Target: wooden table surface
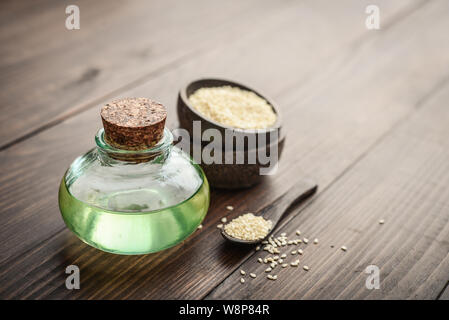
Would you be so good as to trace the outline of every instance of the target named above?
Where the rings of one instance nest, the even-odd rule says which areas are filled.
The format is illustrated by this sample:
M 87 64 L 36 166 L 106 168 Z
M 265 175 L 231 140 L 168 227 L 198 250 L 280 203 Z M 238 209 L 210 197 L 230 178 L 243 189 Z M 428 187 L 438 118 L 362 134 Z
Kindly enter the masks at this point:
M 176 1 L 36 0 L 32 1 L 1 1 L 0 10 L 0 298 L 7 299 L 354 299 L 449 299 L 449 2 L 445 0 L 375 0 L 380 9 L 380 30 L 368 30 L 365 26 L 367 0 L 241 1 Z M 140 256 L 122 256 L 105 253 L 86 245 L 66 228 L 59 212 L 57 198 L 59 181 L 72 161 L 94 145 L 93 137 L 100 125 L 99 109 L 103 103 L 117 97 L 140 96 L 155 98 L 168 106 L 168 127 L 175 127 L 177 91 L 188 80 L 206 76 L 224 77 L 252 85 L 275 100 L 282 110 L 287 139 L 278 172 L 253 188 L 239 191 L 212 190 L 210 208 L 201 228 L 179 245 L 159 253 Z M 268 281 L 263 271 L 267 267 L 256 261 L 267 253 L 225 244 L 216 227 L 223 216 L 233 217 L 245 212 L 259 210 L 272 202 L 296 182 L 304 178 L 312 178 L 320 184 L 316 195 L 291 212 L 275 233 L 301 231 L 303 236 L 320 240 L 319 244 L 300 245 L 304 251 L 299 268 L 279 269 L 277 281 Z M 65 6 L 76 3 L 80 8 L 81 29 L 69 31 L 65 28 Z M 73 264 L 80 267 L 81 290 L 67 290 L 65 267 Z M 365 267 L 376 264 L 380 269 L 380 289 L 367 290 Z M 258 274 L 257 278 L 240 283 L 240 269 Z M 230 214 L 225 208 L 228 204 L 235 208 Z M 310 267 L 308 273 L 301 268 L 303 264 Z

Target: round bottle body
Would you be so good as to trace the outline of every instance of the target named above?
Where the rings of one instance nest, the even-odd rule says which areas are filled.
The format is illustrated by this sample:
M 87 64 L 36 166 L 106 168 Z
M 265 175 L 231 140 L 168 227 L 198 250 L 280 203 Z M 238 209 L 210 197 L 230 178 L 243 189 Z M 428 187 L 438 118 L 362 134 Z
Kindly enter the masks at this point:
M 209 184 L 201 168 L 179 149 L 170 146 L 164 154 L 150 161 L 135 164 L 111 159 L 96 148 L 75 160 L 62 179 L 59 191 L 59 205 L 62 216 L 68 228 L 86 243 L 104 251 L 119 254 L 143 254 L 159 251 L 178 244 L 194 232 L 201 223 L 208 210 L 210 198 Z

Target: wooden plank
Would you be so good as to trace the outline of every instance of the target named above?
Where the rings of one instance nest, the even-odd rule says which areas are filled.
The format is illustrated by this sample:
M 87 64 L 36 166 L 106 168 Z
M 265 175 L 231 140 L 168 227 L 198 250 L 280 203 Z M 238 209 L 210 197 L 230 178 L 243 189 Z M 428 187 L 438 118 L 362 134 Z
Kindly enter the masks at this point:
M 96 298 L 100 297 L 119 298 L 129 297 L 140 298 L 198 298 L 203 296 L 239 264 L 250 253 L 244 250 L 227 247 L 215 230 L 215 225 L 223 213 L 224 205 L 231 202 L 237 209 L 234 215 L 247 210 L 256 210 L 267 201 L 267 195 L 274 196 L 283 192 L 288 186 L 286 182 L 293 172 L 298 176 L 302 176 L 306 168 L 313 170 L 322 186 L 328 185 L 374 142 L 400 119 L 410 112 L 412 108 L 444 75 L 443 65 L 447 62 L 445 52 L 432 52 L 430 48 L 421 46 L 415 36 L 428 37 L 430 43 L 437 41 L 438 35 L 431 36 L 434 27 L 445 27 L 444 15 L 435 14 L 444 11 L 444 4 L 438 2 L 412 16 L 412 20 L 405 19 L 397 28 L 393 27 L 386 33 L 372 38 L 367 44 L 346 50 L 324 69 L 321 75 L 310 81 L 329 91 L 325 102 L 321 91 L 316 88 L 311 97 L 298 90 L 278 97 L 286 111 L 286 130 L 298 138 L 289 144 L 280 173 L 262 185 L 241 193 L 217 192 L 213 194 L 213 204 L 202 231 L 180 246 L 158 254 L 141 257 L 123 257 L 104 254 L 81 244 L 65 230 L 9 264 L 2 274 L 2 295 L 10 297 L 31 298 L 48 297 L 54 298 L 69 297 Z M 68 263 L 77 263 L 86 273 L 82 291 L 69 293 L 64 286 L 64 268 Z M 81 133 L 86 127 L 79 128 L 83 121 L 91 121 L 98 115 L 91 111 L 63 123 L 64 128 L 57 131 L 49 130 L 34 138 L 39 139 L 49 139 L 56 134 Z M 161 78 L 159 83 L 151 81 L 130 93 L 157 92 L 162 88 L 161 83 L 191 74 L 194 67 L 201 70 L 201 65 L 192 63 L 174 70 L 172 74 Z M 400 72 L 384 75 L 382 71 L 391 70 L 399 56 L 402 68 L 427 75 L 413 92 L 409 93 L 408 73 Z M 367 93 L 356 96 L 349 102 L 351 88 L 370 88 L 388 78 L 393 88 L 378 87 L 375 92 L 380 96 L 375 102 Z M 425 21 L 410 39 L 406 36 L 403 44 L 390 55 L 382 55 L 386 48 L 404 37 L 404 32 L 421 21 Z M 411 62 L 425 55 L 431 56 L 434 64 L 426 69 Z M 208 61 L 216 61 L 216 55 L 210 54 L 201 60 L 206 66 Z M 304 101 L 316 108 L 296 108 L 297 104 Z M 16 279 L 17 270 L 24 270 L 25 279 Z M 247 71 L 242 63 L 242 70 L 234 73 L 234 77 Z M 356 66 L 366 63 L 366 69 L 362 70 Z M 330 167 L 326 159 L 331 159 L 335 165 Z M 234 62 L 235 56 L 229 55 L 229 60 Z M 412 52 L 410 56 L 402 57 L 406 52 Z M 167 274 L 171 274 L 171 281 L 167 281 Z M 255 68 L 248 59 L 249 68 Z M 352 115 L 345 118 L 341 114 Z M 342 106 L 337 110 L 334 105 Z M 229 53 L 236 49 L 230 48 Z M 430 24 L 429 17 L 433 18 Z
M 14 251 L 17 255 L 21 252 L 20 248 L 25 249 L 32 243 L 43 241 L 63 227 L 62 221 L 56 215 L 52 216 L 47 215 L 49 206 L 55 207 L 57 202 L 55 198 L 57 194 L 55 187 L 67 166 L 75 157 L 92 147 L 92 139 L 96 130 L 101 126 L 96 109 L 92 109 L 96 114 L 82 115 L 72 128 L 70 120 L 65 124 L 51 132 L 39 142 L 30 140 L 30 146 L 24 155 L 22 147 L 17 147 L 22 150 L 18 154 L 13 150 L 19 150 L 14 148 L 2 152 L 2 164 L 12 160 L 12 167 L 6 172 L 2 172 L 2 182 L 3 190 L 1 199 L 5 212 L 10 213 L 1 216 L 5 219 L 8 214 L 12 217 L 11 223 L 6 227 L 9 231 L 5 238 L 17 245 L 4 244 L 5 250 L 0 255 L 0 262 Z M 256 31 L 263 34 L 264 30 L 268 30 L 285 21 L 285 15 L 281 16 L 274 16 Z M 176 96 L 176 92 L 168 81 L 162 91 L 167 96 Z M 15 204 L 7 202 L 11 197 L 11 193 L 16 194 L 20 192 L 23 196 L 22 201 L 14 201 Z M 20 230 L 30 230 L 32 237 L 21 232 L 24 242 L 14 238 Z M 65 150 L 68 142 L 72 147 L 68 155 Z M 16 214 L 22 212 L 31 219 L 29 220 Z M 237 40 L 243 41 L 252 34 L 249 33 Z M 174 114 L 174 108 L 172 108 L 172 116 L 167 120 L 172 121 Z M 29 157 L 36 159 L 30 165 Z M 83 129 L 79 131 L 81 122 Z M 19 161 L 20 158 L 28 163 Z M 27 193 L 26 200 L 23 193 Z M 291 11 L 284 8 L 287 13 Z M 228 41 L 228 46 L 233 42 Z M 289 19 L 293 19 L 292 13 Z M 27 181 L 33 181 L 32 185 Z M 39 207 L 38 211 L 34 206 Z M 48 150 L 43 150 L 48 146 Z M 30 178 L 35 175 L 35 179 Z M 48 162 L 50 157 L 52 161 Z
M 76 3 L 80 7 L 81 30 L 69 31 L 65 28 L 65 8 L 68 4 L 62 1 L 46 0 L 26 6 L 21 1 L 12 1 L 2 4 L 5 13 L 10 12 L 9 18 L 4 16 L 0 30 L 0 41 L 5 44 L 0 47 L 0 98 L 2 111 L 0 115 L 0 147 L 4 147 L 32 133 L 46 125 L 58 122 L 77 111 L 93 104 L 100 98 L 154 76 L 162 69 L 191 57 L 198 51 L 207 50 L 230 40 L 241 30 L 258 31 L 252 27 L 261 19 L 269 23 L 281 12 L 294 9 L 298 4 L 289 2 L 275 3 L 268 1 L 217 1 L 197 0 L 187 2 L 172 0 L 145 1 L 141 0 L 122 2 L 101 0 L 95 1 L 81 0 Z
M 278 279 L 275 283 L 266 280 L 263 270 L 267 267 L 256 262 L 257 257 L 264 257 L 267 253 L 257 253 L 241 266 L 244 271 L 257 273 L 259 277 L 245 285 L 239 285 L 240 273 L 236 271 L 208 296 L 208 298 L 255 299 L 384 299 L 403 299 L 408 298 L 435 299 L 444 287 L 449 277 L 449 191 L 446 187 L 449 183 L 449 145 L 448 134 L 449 110 L 446 104 L 449 94 L 449 77 L 443 91 L 424 105 L 419 111 L 388 135 L 359 162 L 301 213 L 289 221 L 278 231 L 293 234 L 298 227 L 306 237 L 320 239 L 319 245 L 300 245 L 304 252 L 300 259 L 300 268 L 277 269 Z M 364 271 L 369 264 L 380 267 L 380 290 L 368 290 L 364 284 L 368 276 Z M 304 264 L 311 268 L 308 272 L 301 269 Z M 340 250 L 341 245 L 347 246 L 347 253 Z M 385 219 L 384 226 L 377 223 L 381 219 Z
M 262 91 L 280 98 L 279 102 L 287 109 L 298 102 L 282 98 L 289 95 L 278 95 L 296 83 L 303 84 L 303 77 L 309 77 L 311 82 L 320 65 L 327 59 L 334 56 L 341 48 L 349 45 L 359 38 L 360 34 L 367 33 L 363 29 L 355 28 L 360 22 L 360 17 L 363 7 L 337 6 L 328 5 L 327 1 L 315 1 L 301 5 L 298 10 L 286 10 L 285 14 L 261 24 L 255 33 L 243 33 L 238 39 L 198 56 L 195 60 L 188 62 L 145 83 L 130 91 L 124 92 L 119 96 L 150 96 L 164 103 L 169 109 L 168 123 L 173 125 L 176 117 L 175 113 L 176 91 L 185 81 L 197 77 L 217 74 L 246 81 L 262 88 Z M 23 143 L 17 145 L 0 153 L 1 163 L 8 163 L 9 170 L 1 173 L 0 180 L 0 200 L 3 204 L 0 219 L 0 235 L 1 239 L 0 262 L 10 257 L 20 255 L 31 246 L 47 239 L 64 227 L 57 208 L 57 183 L 72 160 L 93 146 L 92 140 L 96 131 L 101 125 L 97 108 L 93 108 Z M 385 23 L 403 13 L 418 8 L 421 2 L 386 2 Z M 334 28 L 327 28 L 333 16 L 345 21 Z M 310 37 L 309 30 L 306 26 L 315 30 L 315 37 Z M 258 206 L 263 206 L 270 199 L 258 198 L 263 200 Z M 238 68 L 229 68 L 238 61 L 240 61 Z M 21 200 L 17 201 L 15 194 L 21 194 Z M 272 196 L 279 195 L 286 185 Z M 279 59 L 279 51 L 283 52 L 283 59 Z M 315 49 L 304 51 L 304 46 Z M 282 81 L 272 81 L 282 76 Z M 268 38 L 272 46 L 266 46 Z M 321 78 L 316 75 L 317 81 L 321 82 Z
M 95 2 L 84 0 L 77 2 L 82 12 L 82 29 L 68 32 L 63 25 L 65 3 L 53 0 L 42 0 L 26 7 L 19 1 L 1 3 L 6 12 L 13 12 L 1 20 L 4 27 L 0 29 L 0 40 L 7 45 L 0 47 L 0 98 L 2 110 L 0 117 L 0 148 L 4 148 L 93 105 L 139 83 L 156 76 L 165 68 L 191 58 L 195 54 L 229 43 L 235 36 L 257 31 L 258 27 L 268 23 L 286 9 L 294 13 L 302 8 L 302 2 L 283 2 L 279 4 L 267 1 L 232 1 L 225 2 L 200 0 L 188 3 L 173 0 L 165 1 L 129 1 L 124 3 L 101 0 Z M 340 33 L 335 39 L 361 33 L 365 6 L 370 2 L 346 0 L 337 5 L 321 1 L 311 9 L 326 10 L 329 22 L 338 21 Z M 385 11 L 385 17 L 396 14 L 398 8 L 407 5 L 407 0 L 390 5 L 387 0 L 378 2 Z M 309 34 L 310 18 L 298 22 L 298 26 Z M 351 15 L 357 12 L 359 19 L 345 20 L 348 10 Z M 317 12 L 303 12 L 315 16 Z M 320 28 L 313 32 L 324 32 Z M 335 40 L 325 38 L 329 43 Z M 312 55 L 315 47 L 309 49 Z

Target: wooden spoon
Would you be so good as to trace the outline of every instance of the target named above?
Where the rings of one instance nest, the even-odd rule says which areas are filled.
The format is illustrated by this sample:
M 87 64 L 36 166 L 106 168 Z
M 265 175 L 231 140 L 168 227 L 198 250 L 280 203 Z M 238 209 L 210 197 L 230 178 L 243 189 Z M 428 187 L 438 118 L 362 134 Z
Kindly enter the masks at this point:
M 301 181 L 292 186 L 287 192 L 282 195 L 272 203 L 267 206 L 260 211 L 256 216 L 263 216 L 263 218 L 272 222 L 272 226 L 266 237 L 273 231 L 280 220 L 290 207 L 302 201 L 316 192 L 318 186 L 314 182 L 307 180 L 301 180 Z M 264 239 L 250 240 L 244 240 L 233 237 L 226 233 L 223 226 L 221 233 L 224 238 L 230 241 L 243 244 L 255 244 L 260 242 Z

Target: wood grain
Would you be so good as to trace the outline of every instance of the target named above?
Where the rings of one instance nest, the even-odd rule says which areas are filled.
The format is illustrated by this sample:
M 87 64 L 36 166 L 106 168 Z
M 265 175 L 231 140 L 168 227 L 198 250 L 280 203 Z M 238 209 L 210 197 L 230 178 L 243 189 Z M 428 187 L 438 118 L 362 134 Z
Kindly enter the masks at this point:
M 448 136 L 449 109 L 445 106 L 449 95 L 449 77 L 442 92 L 421 106 L 418 111 L 378 142 L 374 148 L 300 214 L 285 222 L 278 232 L 285 232 L 294 237 L 295 230 L 300 229 L 303 236 L 310 239 L 319 238 L 319 244 L 299 245 L 305 252 L 300 258 L 300 268 L 274 269 L 279 279 L 274 283 L 266 279 L 265 265 L 257 263 L 257 258 L 267 256 L 266 252 L 257 253 L 238 268 L 259 275 L 241 286 L 239 280 L 241 276 L 238 269 L 213 291 L 207 298 L 254 299 L 406 299 L 436 299 L 443 289 L 449 276 L 449 167 L 449 145 Z M 380 267 L 380 290 L 368 290 L 365 286 L 367 275 L 364 271 L 369 264 Z M 302 269 L 303 264 L 310 267 L 308 273 Z M 343 245 L 348 248 L 346 253 L 339 248 Z M 385 219 L 385 225 L 377 223 L 381 219 Z M 298 256 L 292 256 L 288 261 L 292 261 Z M 290 252 L 291 248 L 282 251 Z
M 361 31 L 355 27 L 359 22 L 360 10 L 352 9 L 352 14 L 340 28 L 326 28 L 332 16 L 344 16 L 348 14 L 345 9 L 338 6 L 327 8 L 332 11 L 319 11 L 325 2 L 314 1 L 306 6 L 300 12 L 290 11 L 271 24 L 266 23 L 259 27 L 256 34 L 243 34 L 236 43 L 207 52 L 196 59 L 171 70 L 131 90 L 122 92 L 120 97 L 133 96 L 149 96 L 164 103 L 168 108 L 168 124 L 172 127 L 175 117 L 176 88 L 195 77 L 219 74 L 231 78 L 242 79 L 261 87 L 269 95 L 276 96 L 285 113 L 289 108 L 295 110 L 299 102 L 294 100 L 305 96 L 301 89 L 303 77 L 308 76 L 311 83 L 321 86 L 323 81 L 321 77 L 335 71 L 335 60 L 333 59 L 322 68 L 322 72 L 314 76 L 314 72 L 327 59 L 331 58 L 342 48 L 358 40 Z M 49 130 L 0 153 L 1 162 L 8 163 L 9 169 L 0 175 L 0 200 L 3 204 L 3 213 L 0 217 L 0 237 L 5 240 L 0 243 L 0 262 L 12 256 L 17 257 L 32 246 L 46 240 L 64 227 L 57 205 L 57 191 L 59 180 L 73 159 L 93 146 L 93 137 L 96 131 L 101 125 L 98 108 L 93 108 Z M 408 1 L 406 6 L 396 1 L 388 15 L 394 20 L 400 10 L 407 12 L 411 9 Z M 317 30 L 315 39 L 308 36 L 309 29 L 300 28 L 307 20 L 310 27 Z M 278 197 L 287 187 L 279 183 L 280 189 L 270 188 L 269 192 L 274 192 L 272 197 Z M 346 60 L 353 50 L 350 46 L 343 55 L 336 56 Z M 17 201 L 10 194 L 21 194 L 23 200 Z M 304 70 L 302 75 L 291 71 L 292 67 Z M 290 129 L 296 134 L 305 134 L 302 129 L 299 133 L 294 132 L 295 125 L 290 122 Z M 264 206 L 269 199 L 261 197 L 262 201 L 258 206 Z M 284 59 L 279 59 L 279 50 L 285 52 Z M 238 68 L 228 68 L 236 62 L 240 61 Z M 269 38 L 273 46 L 263 47 Z M 316 49 L 312 51 L 303 50 L 304 46 Z M 289 41 L 295 37 L 306 41 Z M 282 81 L 271 81 L 278 78 L 282 74 Z M 281 94 L 288 89 L 292 89 L 290 93 Z M 301 146 L 307 154 L 307 146 Z M 419 2 L 411 6 L 416 9 Z M 301 124 L 306 127 L 307 121 Z M 329 180 L 334 173 L 330 172 Z
M 95 2 L 84 0 L 77 2 L 81 12 L 81 30 L 69 31 L 64 28 L 66 2 L 51 0 L 43 0 L 26 7 L 23 0 L 1 2 L 5 12 L 14 12 L 1 21 L 5 27 L 0 29 L 0 41 L 9 45 L 0 47 L 0 97 L 2 112 L 0 116 L 0 149 L 6 148 L 81 111 L 93 106 L 149 79 L 154 78 L 166 70 L 211 49 L 226 47 L 237 38 L 263 31 L 264 26 L 289 15 L 296 15 L 295 35 L 288 42 L 301 45 L 311 57 L 319 47 L 321 51 L 327 46 L 316 46 L 315 41 L 310 42 L 309 30 L 314 30 L 318 38 L 321 33 L 333 32 L 334 37 L 319 38 L 329 43 L 329 49 L 333 50 L 332 44 L 339 41 L 346 41 L 364 32 L 359 26 L 363 20 L 360 16 L 369 1 L 346 0 L 337 5 L 321 0 L 311 4 L 300 1 L 288 1 L 277 3 L 270 1 L 218 1 L 194 0 L 192 4 L 177 0 L 155 1 L 134 0 L 125 2 L 100 0 Z M 378 2 L 385 10 L 384 18 L 397 15 L 401 8 L 415 7 L 416 0 L 411 1 L 401 0 L 392 4 L 384 0 Z M 284 43 L 277 52 L 288 55 L 294 54 L 296 50 L 288 50 L 289 43 Z M 337 29 L 326 30 L 326 25 L 333 21 L 339 21 Z
M 183 82 L 199 75 L 222 75 L 247 81 L 276 98 L 284 111 L 285 125 L 289 137 L 279 173 L 252 189 L 237 193 L 220 191 L 213 191 L 211 207 L 202 229 L 182 244 L 157 254 L 135 257 L 125 257 L 103 253 L 82 243 L 63 227 L 56 204 L 57 182 L 72 159 L 92 145 L 90 140 L 98 126 L 98 109 L 88 110 L 1 152 L 1 160 L 9 169 L 0 176 L 2 212 L 0 219 L 1 254 L 0 259 L 0 296 L 4 298 L 203 298 L 254 253 L 250 249 L 232 247 L 223 242 L 215 227 L 222 215 L 227 214 L 223 207 L 231 203 L 236 209 L 231 217 L 243 212 L 259 210 L 304 176 L 312 175 L 326 192 L 294 220 L 322 238 L 320 226 L 327 226 L 326 217 L 341 227 L 337 210 L 320 201 L 327 198 L 329 193 L 354 192 L 354 198 L 383 181 L 377 176 L 357 193 L 359 185 L 343 184 L 343 191 L 333 191 L 335 185 L 355 168 L 353 163 L 364 156 L 376 143 L 443 86 L 447 77 L 448 49 L 436 30 L 446 30 L 449 24 L 446 17 L 447 5 L 444 1 L 408 3 L 394 2 L 384 14 L 385 31 L 372 33 L 357 28 L 364 21 L 359 18 L 364 5 L 341 8 L 328 2 L 304 2 L 298 12 L 288 10 L 257 32 L 242 35 L 242 40 L 213 49 L 160 73 L 157 79 L 150 79 L 129 90 L 121 92 L 117 96 L 151 96 L 165 103 L 173 110 L 175 95 L 172 90 Z M 65 289 L 65 266 L 75 263 L 81 267 L 82 290 L 74 292 Z M 432 262 L 439 261 L 440 269 L 431 267 L 425 270 L 433 270 L 433 289 L 419 286 L 425 296 L 443 284 L 445 262 L 439 246 Z M 345 220 L 359 222 L 340 239 L 352 245 L 366 221 L 359 219 L 354 207 Z M 329 282 L 329 296 L 333 296 L 344 283 L 338 278 L 330 278 L 328 273 L 321 271 Z M 312 287 L 302 297 L 322 297 L 322 290 L 308 282 Z M 350 206 L 348 197 L 331 197 L 336 205 L 342 202 L 341 209 Z M 311 207 L 318 212 L 321 220 L 309 224 Z M 357 283 L 351 282 L 351 294 L 364 297 Z M 316 260 L 324 263 L 329 258 L 326 254 L 312 252 Z M 332 24 L 332 17 L 346 17 L 341 24 Z M 246 291 L 247 297 L 256 297 L 261 291 Z M 390 246 L 386 256 L 393 255 L 396 249 Z M 209 297 L 220 296 L 221 287 Z M 238 296 L 233 292 L 227 292 L 228 297 Z M 419 223 L 416 219 L 411 221 L 416 228 Z M 411 259 L 403 265 L 411 265 L 415 260 Z M 314 30 L 315 37 L 309 37 L 310 30 Z M 408 175 L 397 177 L 407 181 Z M 429 61 L 425 65 L 415 61 Z M 294 291 L 290 288 L 281 294 Z
M 256 1 L 252 0 L 241 2 L 195 0 L 191 2 L 169 0 L 159 1 L 93 1 L 81 0 L 76 3 L 80 9 L 80 30 L 68 31 L 65 27 L 65 8 L 69 3 L 64 1 L 46 0 L 24 7 L 24 1 L 9 1 L 3 4 L 5 12 L 16 13 L 4 18 L 0 32 L 0 42 L 9 44 L 0 46 L 0 97 L 2 111 L 0 115 L 0 147 L 4 147 L 46 125 L 56 123 L 77 111 L 93 104 L 101 98 L 155 76 L 166 68 L 192 56 L 197 52 L 231 41 L 235 33 L 246 30 L 262 18 L 267 24 L 285 10 L 292 10 L 296 5 L 288 2 Z
M 2 184 L 3 188 L 0 200 L 4 203 L 3 209 L 12 217 L 11 224 L 3 225 L 8 232 L 8 243 L 1 244 L 5 250 L 0 255 L 0 262 L 14 250 L 16 255 L 20 254 L 20 248 L 25 249 L 32 243 L 38 243 L 49 237 L 64 226 L 58 215 L 48 215 L 49 207 L 53 208 L 53 212 L 57 214 L 57 196 L 56 187 L 65 170 L 74 158 L 92 147 L 94 134 L 101 124 L 97 107 L 93 108 L 90 114 L 83 114 L 74 122 L 70 120 L 36 140 L 32 139 L 7 150 L 2 151 L 0 155 L 3 163 L 10 162 L 11 168 L 6 172 L 2 172 Z M 285 16 L 278 16 L 274 21 L 268 20 L 257 32 L 263 32 L 284 21 Z M 171 82 L 167 82 L 163 85 L 163 89 L 157 88 L 167 96 L 176 96 L 175 86 L 170 85 Z M 27 200 L 8 202 L 11 194 L 22 194 Z M 174 107 L 168 106 L 171 111 L 168 120 L 169 124 L 175 116 Z M 26 225 L 30 227 L 30 233 L 26 232 L 19 235 L 18 230 L 23 228 L 27 229 Z M 25 213 L 25 217 L 16 214 L 18 212 Z M 36 159 L 30 163 L 30 157 Z M 22 240 L 16 239 L 18 235 Z M 146 92 L 143 96 L 149 96 Z M 8 117 L 14 117 L 10 113 Z M 13 242 L 17 243 L 9 247 Z M 176 76 L 171 79 L 172 83 Z M 9 182 L 13 185 L 8 187 Z M 6 218 L 6 214 L 1 216 Z
M 358 22 L 360 11 L 353 9 L 353 16 L 337 28 L 325 28 L 331 21 L 330 17 L 337 14 L 344 16 L 347 12 L 338 6 L 332 11 L 319 11 L 325 2 L 313 2 L 314 10 L 303 8 L 299 17 L 297 12 L 289 11 L 277 20 L 277 24 L 263 24 L 255 34 L 246 34 L 238 39 L 242 40 L 232 46 L 229 44 L 225 49 L 219 48 L 199 56 L 196 60 L 174 69 L 132 90 L 124 92 L 120 96 L 150 96 L 164 103 L 169 108 L 168 123 L 172 125 L 175 115 L 176 90 L 186 81 L 202 75 L 222 74 L 231 78 L 242 79 L 266 89 L 267 94 L 279 97 L 282 107 L 286 110 L 298 102 L 291 101 L 278 94 L 296 84 L 294 91 L 303 82 L 302 78 L 308 76 L 311 82 L 313 73 L 325 59 L 338 52 L 342 45 L 351 45 L 351 40 L 358 39 L 360 31 L 350 32 Z M 93 135 L 101 125 L 96 107 L 76 117 L 65 122 L 59 126 L 1 153 L 0 157 L 4 163 L 9 163 L 10 169 L 0 177 L 4 189 L 0 196 L 4 204 L 4 214 L 0 215 L 0 235 L 4 236 L 5 241 L 1 243 L 0 262 L 12 255 L 17 256 L 32 245 L 48 238 L 64 226 L 57 209 L 57 191 L 58 181 L 72 160 L 93 146 Z M 300 28 L 309 21 L 310 27 L 321 31 L 316 38 L 308 36 L 308 29 Z M 393 19 L 399 10 L 409 11 L 409 7 L 397 4 L 389 13 Z M 291 72 L 292 66 L 303 69 L 305 74 L 298 79 L 297 73 Z M 19 202 L 9 196 L 15 192 L 27 198 Z M 272 46 L 259 50 L 266 43 L 266 39 L 271 39 Z M 311 52 L 303 50 L 303 46 L 322 49 Z M 285 52 L 284 59 L 278 60 L 279 50 Z M 229 68 L 229 66 L 240 60 L 239 68 Z M 289 42 L 294 36 L 304 41 Z M 277 78 L 283 73 L 282 81 L 270 81 Z M 322 82 L 321 78 L 317 76 L 316 82 Z M 36 160 L 30 163 L 30 156 Z M 282 189 L 272 196 L 278 196 Z M 241 52 L 247 52 L 243 58 Z M 271 62 L 267 67 L 266 60 Z M 329 68 L 334 68 L 333 62 Z M 295 97 L 295 91 L 291 95 Z

